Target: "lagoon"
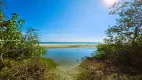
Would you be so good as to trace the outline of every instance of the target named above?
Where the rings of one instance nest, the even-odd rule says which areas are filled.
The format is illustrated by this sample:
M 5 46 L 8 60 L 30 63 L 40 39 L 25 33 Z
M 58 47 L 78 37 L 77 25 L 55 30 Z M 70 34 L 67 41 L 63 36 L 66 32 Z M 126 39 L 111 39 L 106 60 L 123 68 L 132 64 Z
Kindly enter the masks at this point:
M 81 62 L 82 60 L 82 58 L 89 56 L 93 55 L 91 54 L 97 49 L 95 48 L 48 48 L 46 53 L 45 56 L 47 58 L 49 58 L 53 60 L 60 66 L 73 66 Z

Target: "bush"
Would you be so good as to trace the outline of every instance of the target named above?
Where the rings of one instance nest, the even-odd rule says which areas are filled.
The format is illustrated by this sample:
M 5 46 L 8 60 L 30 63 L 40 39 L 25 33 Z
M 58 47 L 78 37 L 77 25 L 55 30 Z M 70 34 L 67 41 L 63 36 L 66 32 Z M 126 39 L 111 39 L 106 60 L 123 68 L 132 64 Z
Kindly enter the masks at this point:
M 113 63 L 122 65 L 129 66 L 135 68 L 140 71 L 142 66 L 141 63 L 142 65 L 142 57 L 141 59 L 142 55 L 142 49 L 141 51 L 142 47 L 142 44 L 138 42 L 137 42 L 132 46 L 131 44 L 127 43 L 123 44 L 125 43 L 119 45 L 117 44 L 102 44 L 98 45 L 96 54 L 94 54 L 94 58 L 104 60 L 108 60 L 112 62 Z
M 7 66 L 3 68 L 0 72 L 0 79 L 3 80 L 43 80 L 44 78 L 44 74 L 45 70 L 48 71 L 48 68 L 41 64 L 41 62 L 39 62 L 39 59 L 35 59 L 33 60 L 31 59 L 19 61 L 11 60 L 6 59 L 8 60 L 5 60 L 4 62 L 6 65 Z
M 93 56 L 95 57 L 93 58 L 96 58 L 104 60 L 109 59 L 107 60 L 112 60 L 116 59 L 117 55 L 115 54 L 114 54 L 116 49 L 115 48 L 114 44 L 99 44 L 97 47 L 97 51 L 96 52 Z
M 109 9 L 113 9 L 110 12 L 110 14 L 119 14 L 117 15 L 121 18 L 116 19 L 116 25 L 109 27 L 106 32 L 107 37 L 104 41 L 104 44 L 102 44 L 98 45 L 96 54 L 94 54 L 94 58 L 105 60 L 108 60 L 116 64 L 118 64 L 128 66 L 137 69 L 137 71 L 142 71 L 141 67 L 142 67 L 142 47 L 142 20 L 141 15 L 142 5 L 142 1 L 138 0 L 134 0 L 132 1 L 123 1 L 117 4 L 115 4 Z M 131 17 L 133 16 L 138 16 L 136 17 Z
M 39 41 L 37 31 L 36 29 L 30 28 L 26 31 L 28 32 L 23 33 L 22 29 L 25 22 L 23 19 L 20 19 L 18 14 L 17 13 L 13 13 L 11 17 L 9 17 L 5 16 L 2 10 L 3 5 L 2 7 L 3 2 L 4 1 L 0 0 L 0 79 L 3 80 L 44 80 L 45 75 L 46 74 L 44 73 L 49 71 L 50 64 L 53 67 L 57 66 L 56 65 L 53 61 L 49 59 L 41 58 L 42 55 L 45 54 L 45 49 L 41 47 L 40 48 Z M 47 61 L 49 62 L 46 62 Z

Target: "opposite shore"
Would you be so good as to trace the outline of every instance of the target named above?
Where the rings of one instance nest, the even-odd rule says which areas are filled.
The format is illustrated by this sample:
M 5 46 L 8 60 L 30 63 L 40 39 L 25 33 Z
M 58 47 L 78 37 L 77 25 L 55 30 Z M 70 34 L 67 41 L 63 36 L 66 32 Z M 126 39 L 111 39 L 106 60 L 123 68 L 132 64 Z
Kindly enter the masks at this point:
M 40 44 L 41 47 L 50 48 L 88 48 L 89 47 L 90 48 L 94 48 L 98 45 L 96 44 Z

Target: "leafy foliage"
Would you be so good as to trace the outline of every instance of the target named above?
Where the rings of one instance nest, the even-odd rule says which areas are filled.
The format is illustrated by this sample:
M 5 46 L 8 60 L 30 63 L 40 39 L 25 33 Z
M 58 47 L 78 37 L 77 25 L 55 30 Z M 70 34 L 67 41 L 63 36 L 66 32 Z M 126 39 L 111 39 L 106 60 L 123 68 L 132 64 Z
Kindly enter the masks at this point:
M 3 4 L 3 0 L 0 0 L 0 80 L 42 80 L 47 79 L 44 77 L 48 76 L 47 74 L 50 69 L 47 67 L 56 67 L 56 65 L 52 60 L 41 57 L 45 52 L 45 50 L 44 48 L 39 46 L 38 33 L 37 35 L 36 29 L 30 28 L 26 31 L 28 32 L 23 33 L 22 29 L 23 29 L 25 21 L 22 19 L 20 19 L 18 14 L 16 13 L 10 14 L 13 16 L 9 17 L 5 16 L 3 10 L 2 12 Z
M 142 72 L 142 68 L 141 70 L 142 64 L 142 44 L 142 1 L 138 0 L 134 0 L 130 1 L 123 1 L 117 4 L 114 4 L 111 8 L 110 14 L 118 14 L 119 18 L 115 20 L 117 21 L 116 25 L 109 27 L 106 32 L 108 38 L 104 39 L 104 44 L 102 44 L 98 45 L 96 54 L 94 54 L 94 57 L 100 59 L 104 60 L 108 60 L 113 63 L 128 66 L 134 68 L 137 70 Z
M 11 18 L 5 18 L 2 11 L 0 13 L 1 13 L 1 17 L 3 17 L 0 21 L 0 36 L 1 34 L 0 39 L 0 55 L 1 55 L 0 59 L 3 60 L 3 58 L 9 58 L 18 59 L 22 59 L 31 57 L 31 58 L 40 56 L 40 54 L 41 56 L 43 52 L 44 54 L 44 49 L 39 46 L 38 37 L 38 36 L 35 29 L 31 28 L 28 29 L 25 35 L 23 34 L 22 33 L 23 23 L 24 25 L 25 21 L 21 19 L 18 18 L 18 14 L 17 13 L 13 13 Z
M 20 61 L 16 61 L 12 60 L 10 62 L 7 58 L 7 61 L 5 58 L 4 63 L 8 65 L 7 66 L 3 68 L 0 72 L 0 79 L 3 80 L 44 80 L 44 73 L 45 69 L 47 72 L 49 69 L 42 65 L 38 59 L 28 59 Z
M 136 41 L 142 41 L 142 2 L 137 0 L 134 0 L 130 2 L 124 1 L 120 2 L 122 3 L 115 4 L 111 9 L 113 10 L 109 13 L 112 14 L 118 14 L 120 18 L 116 19 L 117 22 L 116 25 L 113 26 L 109 28 L 106 32 L 106 33 L 109 38 L 105 40 L 108 42 L 106 43 L 110 42 L 108 43 L 125 43 L 127 42 L 133 45 Z

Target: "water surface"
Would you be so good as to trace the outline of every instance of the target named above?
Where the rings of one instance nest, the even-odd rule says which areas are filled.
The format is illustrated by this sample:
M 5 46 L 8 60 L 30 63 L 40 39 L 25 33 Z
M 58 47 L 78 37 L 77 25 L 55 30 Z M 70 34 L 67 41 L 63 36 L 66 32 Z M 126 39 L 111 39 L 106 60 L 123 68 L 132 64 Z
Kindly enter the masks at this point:
M 83 58 L 87 56 L 91 56 L 91 54 L 97 49 L 93 48 L 50 48 L 48 49 L 47 50 L 47 54 L 46 52 L 45 57 L 50 58 L 56 62 L 59 66 L 71 66 L 75 65 L 81 61 L 82 59 L 80 58 Z

